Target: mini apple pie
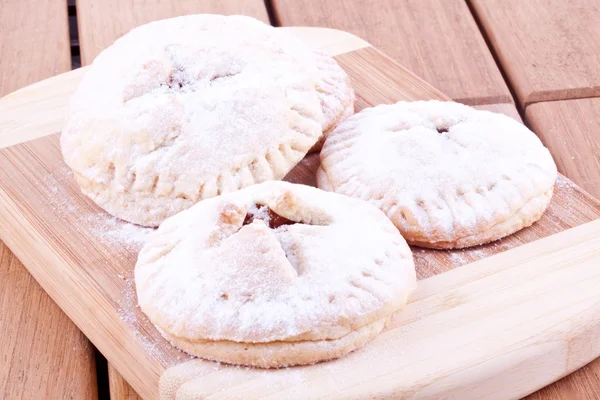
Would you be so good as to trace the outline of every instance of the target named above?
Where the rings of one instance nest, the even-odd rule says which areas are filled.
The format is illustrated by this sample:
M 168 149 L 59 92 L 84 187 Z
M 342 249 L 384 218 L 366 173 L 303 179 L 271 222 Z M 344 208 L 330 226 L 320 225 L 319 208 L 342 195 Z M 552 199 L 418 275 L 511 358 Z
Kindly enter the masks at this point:
M 282 179 L 305 155 L 323 134 L 353 112 L 354 94 L 347 75 L 332 58 L 314 52 L 296 38 L 252 18 L 240 16 L 192 15 L 155 22 L 136 28 L 118 40 L 97 57 L 73 96 L 67 123 L 61 137 L 62 152 L 82 191 L 110 214 L 140 225 L 157 226 L 166 218 L 193 205 L 199 201 L 270 179 Z
M 323 189 L 368 201 L 382 210 L 392 221 L 409 244 L 435 248 L 459 248 L 481 244 L 502 238 L 530 225 L 539 219 L 550 203 L 557 170 L 551 155 L 533 132 L 518 122 L 504 115 L 474 109 L 458 103 L 434 101 L 418 101 L 379 106 L 363 110 L 342 123 L 328 136 L 321 153 L 321 166 L 317 173 L 318 186 Z
M 308 364 L 340 357 L 364 345 L 384 328 L 391 315 L 403 307 L 416 284 L 414 264 L 409 247 L 394 226 L 381 211 L 366 202 L 307 186 L 278 181 L 270 181 L 204 201 L 166 220 L 148 240 L 140 253 L 135 270 L 135 279 L 139 304 L 142 310 L 168 340 L 186 352 L 207 359 L 242 365 L 271 368 Z

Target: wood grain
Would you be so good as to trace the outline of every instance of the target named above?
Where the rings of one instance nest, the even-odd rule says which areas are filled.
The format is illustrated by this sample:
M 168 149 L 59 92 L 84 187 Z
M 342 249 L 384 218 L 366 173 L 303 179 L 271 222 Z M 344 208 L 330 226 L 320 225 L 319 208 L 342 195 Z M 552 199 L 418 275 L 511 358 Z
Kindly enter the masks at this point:
M 338 55 L 335 60 L 342 66 L 349 76 L 356 94 L 355 110 L 358 111 L 368 106 L 394 103 L 401 100 L 422 100 L 433 99 L 450 101 L 449 97 L 428 84 L 404 67 L 381 52 L 372 47 L 367 47 L 360 50 Z
M 542 101 L 600 96 L 600 75 L 598 71 L 600 48 L 600 2 L 585 0 L 564 1 L 560 0 L 469 0 L 473 7 L 517 95 L 520 105 L 524 108 L 529 104 Z
M 6 399 L 29 398 L 75 398 L 95 399 L 97 395 L 94 350 L 86 338 L 41 288 L 25 268 L 4 244 L 0 242 L 0 364 L 0 398 Z M 71 65 L 68 38 L 67 11 L 64 1 L 54 0 L 41 2 L 33 0 L 3 1 L 0 7 L 0 96 L 37 81 L 70 70 Z M 4 147 L 0 138 L 0 148 Z
M 108 364 L 108 371 L 110 394 L 110 400 L 142 400 L 139 396 L 135 391 L 125 380 L 118 372 L 112 364 Z
M 80 68 L 30 85 L 0 98 L 0 148 L 5 147 L 46 135 L 50 132 L 55 132 L 62 129 L 66 115 L 70 98 L 75 88 L 87 70 L 87 68 Z M 35 119 L 28 117 L 33 114 L 37 115 Z M 35 97 L 35 102 L 30 100 Z
M 327 369 L 353 362 L 356 357 L 399 357 L 403 360 L 421 360 L 417 365 L 399 367 L 414 371 L 417 384 L 404 389 L 426 393 L 440 393 L 444 389 L 463 390 L 470 395 L 482 394 L 481 390 L 491 390 L 492 396 L 526 394 L 560 377 L 588 361 L 600 352 L 596 340 L 600 323 L 595 313 L 583 311 L 597 303 L 597 252 L 595 247 L 600 229 L 598 222 L 556 236 L 552 234 L 600 217 L 600 204 L 568 181 L 560 178 L 552 205 L 541 221 L 517 234 L 494 244 L 465 251 L 451 252 L 424 250 L 415 253 L 420 278 L 429 277 L 462 265 L 459 269 L 423 281 L 410 312 L 399 314 L 400 324 L 395 323 L 368 347 L 338 362 L 288 371 L 298 380 L 291 382 L 284 372 L 250 371 L 252 376 L 260 375 L 257 381 L 247 381 L 246 371 L 199 361 L 201 368 L 211 377 L 201 380 L 204 389 L 225 390 L 230 394 L 246 395 L 245 388 L 252 388 L 258 394 L 280 389 L 289 394 L 289 384 L 313 381 L 330 383 L 341 390 L 351 390 L 349 382 L 356 382 L 364 392 L 363 378 L 370 377 L 372 393 L 403 393 L 397 379 L 385 380 L 382 369 L 396 363 L 381 363 L 362 378 L 354 374 L 366 372 L 352 364 L 342 368 L 348 380 L 333 380 Z M 159 377 L 166 368 L 184 362 L 187 357 L 166 343 L 136 306 L 132 272 L 141 242 L 128 236 L 132 225 L 110 218 L 81 193 L 61 158 L 56 134 L 0 151 L 0 162 L 4 167 L 0 172 L 0 231 L 39 280 L 106 356 L 144 398 L 153 398 L 157 394 Z M 369 47 L 354 54 L 338 56 L 340 63 L 350 70 L 354 80 L 382 80 L 376 86 L 359 82 L 356 87 L 365 107 L 372 101 L 392 102 L 399 96 L 441 96 L 439 92 L 416 83 L 410 74 Z M 312 154 L 291 176 L 295 179 L 314 179 L 312 171 L 316 163 Z M 437 358 L 427 358 L 432 349 L 440 346 L 452 356 L 446 359 L 461 361 L 440 365 Z M 514 386 L 498 385 L 495 375 L 503 382 L 524 374 L 528 377 Z M 366 65 L 369 58 L 385 66 L 378 72 Z M 454 379 L 428 381 L 439 372 Z M 530 246 L 515 247 L 548 235 L 553 235 Z M 416 358 L 404 357 L 402 348 L 407 348 Z M 264 383 L 265 376 L 274 376 L 273 386 Z M 572 351 L 564 352 L 566 340 L 573 345 Z M 239 372 L 245 384 L 234 384 Z M 542 310 L 542 317 L 534 318 L 536 310 Z M 538 369 L 540 361 L 551 367 Z M 477 354 L 466 351 L 468 347 L 478 350 Z M 294 371 L 303 371 L 299 380 Z M 390 91 L 386 99 L 384 90 L 387 86 Z M 464 265 L 482 258 L 480 263 Z M 441 331 L 440 326 L 455 328 Z M 407 342 L 409 337 L 422 339 Z M 467 332 L 460 328 L 464 322 Z M 298 390 L 308 387 L 300 384 Z
M 7 94 L 19 88 L 37 81 L 48 78 L 71 69 L 71 65 L 68 33 L 67 10 L 64 0 L 50 0 L 41 2 L 36 0 L 3 1 L 0 5 L 0 34 L 2 38 L 0 42 L 0 96 Z
M 97 397 L 96 375 L 93 348 L 85 337 L 49 297 L 6 246 L 0 243 L 0 336 L 2 340 L 0 347 L 0 399 L 15 399 L 54 398 L 93 399 Z
M 364 39 L 453 99 L 468 104 L 511 103 L 512 99 L 507 87 L 464 0 L 382 0 L 375 3 L 367 0 L 331 0 L 327 1 L 313 0 L 272 0 L 277 23 L 283 26 L 323 26 L 348 31 Z
M 533 104 L 526 109 L 526 118 L 528 123 L 550 150 L 557 164 L 559 171 L 595 196 L 600 198 L 600 98 L 548 102 Z
M 522 123 L 522 119 L 515 105 L 513 104 L 491 104 L 487 105 L 474 106 L 474 108 L 481 110 L 484 110 L 492 112 L 499 113 L 506 115 Z
M 578 370 L 553 384 L 543 388 L 537 392 L 532 394 L 523 400 L 598 400 L 600 391 L 600 358 L 596 360 Z
M 149 1 L 129 0 L 77 0 L 76 3 L 78 16 L 80 48 L 82 65 L 88 65 L 104 49 L 113 43 L 116 39 L 135 27 L 156 20 L 197 13 L 216 13 L 228 15 L 235 14 L 250 15 L 269 24 L 269 18 L 263 0 L 220 0 L 216 1 L 206 0 Z

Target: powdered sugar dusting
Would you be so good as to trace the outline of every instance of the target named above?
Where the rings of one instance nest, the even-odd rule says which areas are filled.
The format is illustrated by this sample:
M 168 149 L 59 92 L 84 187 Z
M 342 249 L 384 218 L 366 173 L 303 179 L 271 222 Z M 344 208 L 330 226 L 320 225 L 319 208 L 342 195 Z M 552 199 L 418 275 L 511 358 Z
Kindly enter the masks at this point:
M 55 170 L 50 174 L 46 175 L 43 181 L 43 187 L 47 190 L 46 203 L 42 206 L 47 208 L 56 219 L 68 219 L 71 227 L 83 231 L 91 236 L 93 242 L 102 244 L 106 248 L 114 252 L 107 264 L 101 264 L 105 271 L 113 271 L 116 278 L 122 282 L 116 285 L 122 289 L 117 299 L 118 306 L 117 310 L 119 317 L 127 326 L 129 330 L 141 347 L 153 358 L 160 361 L 163 365 L 168 366 L 190 358 L 189 356 L 167 344 L 141 311 L 138 306 L 133 277 L 133 267 L 138 253 L 147 238 L 155 229 L 138 226 L 115 218 L 93 204 L 89 200 L 81 201 L 82 197 L 74 187 L 74 176 L 68 167 L 64 166 Z M 98 257 L 96 262 L 104 262 L 105 258 Z M 114 251 L 121 248 L 126 251 Z
M 121 299 L 118 303 L 119 307 L 118 309 L 119 317 L 129 328 L 144 351 L 167 367 L 192 358 L 194 358 L 170 346 L 164 346 L 164 339 L 157 331 L 154 326 L 141 311 L 137 303 L 137 298 L 133 279 L 125 279 L 125 288 L 122 293 Z M 180 353 L 175 357 L 168 353 L 173 351 Z
M 473 249 L 462 249 L 458 250 L 448 251 L 447 255 L 449 260 L 453 265 L 455 267 L 461 266 L 470 262 L 477 260 L 482 259 L 488 256 L 489 252 L 479 248 L 475 248 Z
M 113 245 L 122 245 L 130 249 L 139 250 L 145 241 L 146 236 L 156 229 L 139 226 L 116 218 L 99 208 L 95 211 L 91 211 L 87 209 L 82 209 L 69 194 L 64 185 L 68 182 L 71 183 L 74 178 L 72 172 L 68 167 L 65 166 L 57 170 L 56 174 L 49 174 L 45 176 L 43 183 L 50 193 L 47 199 L 47 204 L 55 211 L 59 211 L 65 214 L 78 225 L 89 226 L 97 240 Z
M 67 195 L 66 191 L 64 189 L 64 185 L 68 182 L 72 182 L 73 178 L 73 173 L 68 167 L 62 166 L 53 174 L 44 175 L 43 185 L 49 192 L 47 199 L 47 205 L 55 211 L 59 210 L 70 216 L 74 216 L 76 217 L 80 207 L 75 203 L 73 198 Z
M 101 213 L 88 215 L 81 218 L 87 223 L 91 225 L 94 235 L 107 242 L 120 244 L 131 249 L 135 249 L 139 250 L 143 245 L 148 235 L 156 229 L 144 227 L 123 221 L 111 216 L 104 212 Z
M 573 193 L 576 191 L 577 187 L 573 182 L 564 176 L 560 174 L 558 174 L 555 184 L 557 191 L 560 190 L 564 193 L 563 197 L 568 200 L 573 197 Z

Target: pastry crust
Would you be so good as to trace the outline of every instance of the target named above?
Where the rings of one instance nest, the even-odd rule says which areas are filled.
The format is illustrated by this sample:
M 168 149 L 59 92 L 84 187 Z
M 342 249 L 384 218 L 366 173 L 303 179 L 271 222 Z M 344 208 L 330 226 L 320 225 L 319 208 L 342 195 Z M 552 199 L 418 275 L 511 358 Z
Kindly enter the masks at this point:
M 344 112 L 340 116 L 338 120 L 333 124 L 331 124 L 327 130 L 324 130 L 323 134 L 319 139 L 313 146 L 309 151 L 309 153 L 313 153 L 318 152 L 322 149 L 323 144 L 328 136 L 333 130 L 337 126 L 348 118 L 354 114 L 354 101 L 352 101 L 347 104 Z
M 312 51 L 296 38 L 252 18 L 240 16 L 192 15 L 149 23 L 133 30 L 99 55 L 74 94 L 67 123 L 61 137 L 61 147 L 65 161 L 71 168 L 83 192 L 112 215 L 144 226 L 157 226 L 166 218 L 193 205 L 199 201 L 270 179 L 282 179 L 304 156 L 323 134 L 337 124 L 353 105 L 354 95 L 347 75 L 332 58 Z
M 371 323 L 355 330 L 340 338 L 334 339 L 298 341 L 282 341 L 262 343 L 244 343 L 229 341 L 221 341 L 199 340 L 193 341 L 172 336 L 158 328 L 162 335 L 173 345 L 190 354 L 197 355 L 205 359 L 238 365 L 249 366 L 267 369 L 289 367 L 300 365 L 307 365 L 339 358 L 353 351 L 362 347 L 380 333 L 386 327 L 389 317 Z
M 247 365 L 274 367 L 310 363 L 341 356 L 363 344 L 379 332 L 389 317 L 404 306 L 417 282 L 411 252 L 397 230 L 381 211 L 365 202 L 301 185 L 270 181 L 202 202 L 187 210 L 166 220 L 148 240 L 139 255 L 135 270 L 135 280 L 140 307 L 169 340 L 182 349 L 200 357 Z M 237 349 L 250 348 L 236 355 Z
M 321 153 L 321 166 L 316 174 L 319 188 L 370 201 L 383 211 L 400 231 L 409 244 L 434 248 L 462 248 L 486 243 L 502 238 L 530 225 L 539 219 L 550 203 L 557 172 L 552 156 L 535 135 L 523 125 L 506 116 L 478 110 L 456 103 L 433 101 L 401 102 L 394 105 L 383 105 L 364 110 L 342 123 L 328 136 Z

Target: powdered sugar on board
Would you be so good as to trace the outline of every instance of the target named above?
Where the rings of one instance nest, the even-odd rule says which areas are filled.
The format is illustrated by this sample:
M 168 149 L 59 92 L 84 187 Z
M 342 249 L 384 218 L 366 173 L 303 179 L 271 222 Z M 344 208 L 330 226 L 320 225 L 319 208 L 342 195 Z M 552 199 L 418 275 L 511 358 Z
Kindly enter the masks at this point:
M 90 215 L 86 217 L 89 223 L 91 223 L 94 227 L 95 233 L 104 240 L 120 243 L 128 247 L 132 247 L 141 248 L 145 242 L 146 238 L 154 229 L 140 226 L 120 220 L 105 213 L 101 214 Z
M 67 217 L 76 225 L 90 232 L 96 241 L 110 248 L 124 248 L 131 256 L 124 255 L 114 259 L 113 265 L 116 277 L 123 282 L 120 295 L 117 300 L 119 317 L 128 327 L 142 348 L 153 358 L 159 360 L 166 366 L 187 360 L 191 357 L 184 353 L 177 357 L 177 362 L 173 362 L 170 352 L 165 352 L 165 348 L 181 353 L 164 344 L 164 340 L 138 308 L 133 277 L 133 265 L 132 257 L 136 258 L 147 237 L 154 229 L 140 226 L 120 220 L 110 215 L 96 206 L 92 208 L 85 207 L 73 196 L 67 185 L 74 185 L 74 179 L 71 170 L 65 166 L 54 171 L 45 177 L 43 183 L 47 191 L 47 203 L 48 211 L 58 216 Z
M 135 291 L 134 279 L 132 278 L 123 278 L 125 282 L 125 286 L 121 298 L 118 302 L 118 310 L 119 318 L 128 326 L 140 345 L 146 353 L 150 354 L 153 359 L 158 359 L 164 366 L 170 366 L 195 358 L 170 346 L 165 346 L 165 340 L 141 311 L 137 303 L 137 297 Z M 165 348 L 172 350 L 180 354 L 175 357 L 176 361 L 165 352 Z
M 71 218 L 75 219 L 75 221 L 91 227 L 94 236 L 99 240 L 106 244 L 113 245 L 121 245 L 130 250 L 137 252 L 140 250 L 147 237 L 154 229 L 140 226 L 115 218 L 104 211 L 98 208 L 97 212 L 84 212 L 69 194 L 69 192 L 61 189 L 62 184 L 66 180 L 74 180 L 71 170 L 65 166 L 53 174 L 47 175 L 44 180 L 44 184 L 48 189 L 51 195 L 48 198 L 48 204 L 55 210 L 60 209 Z

